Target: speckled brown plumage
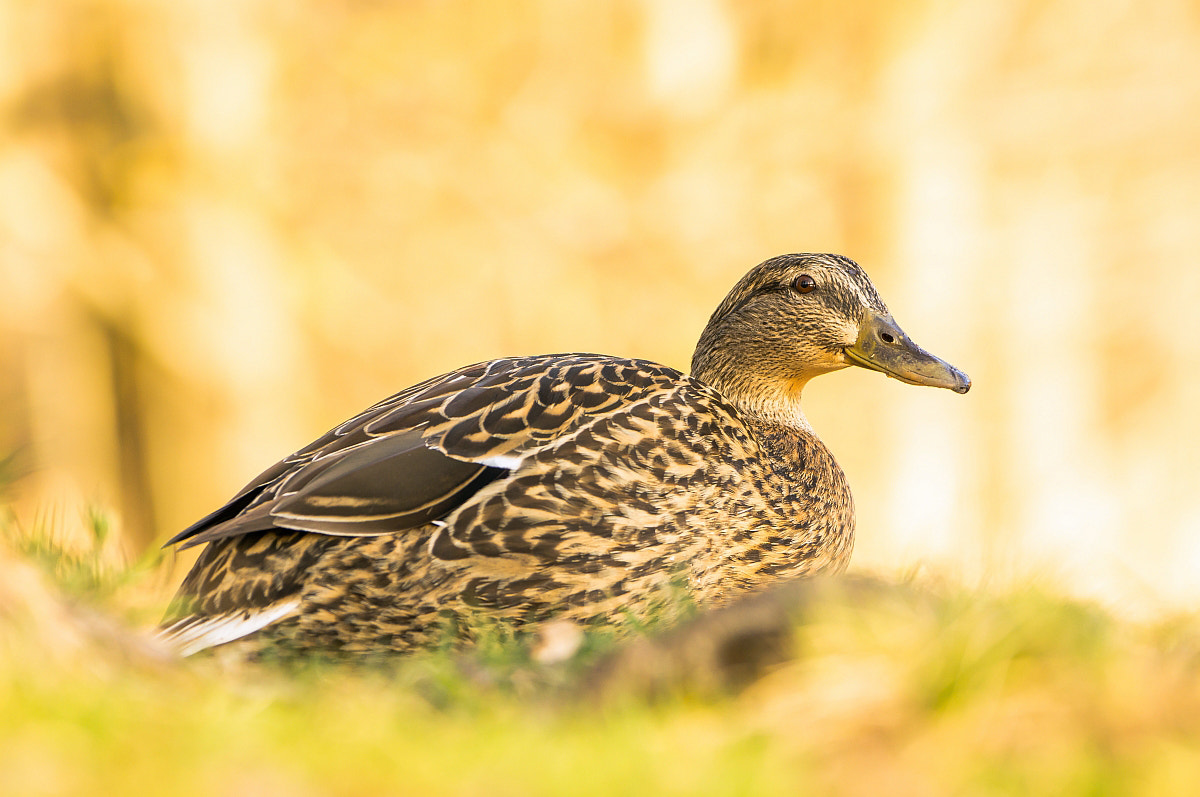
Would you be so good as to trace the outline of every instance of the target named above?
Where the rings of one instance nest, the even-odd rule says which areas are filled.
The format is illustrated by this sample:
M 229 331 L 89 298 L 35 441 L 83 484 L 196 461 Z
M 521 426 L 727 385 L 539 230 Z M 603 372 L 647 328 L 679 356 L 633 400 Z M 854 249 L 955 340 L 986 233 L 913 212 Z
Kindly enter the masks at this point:
M 170 541 L 208 545 L 179 590 L 188 610 L 164 628 L 164 637 L 187 653 L 236 639 L 251 649 L 282 643 L 294 648 L 358 652 L 405 651 L 433 640 L 448 615 L 477 610 L 522 623 L 556 617 L 620 622 L 644 615 L 673 580 L 684 584 L 702 605 L 716 605 L 739 593 L 778 579 L 844 569 L 852 549 L 854 516 L 849 486 L 834 458 L 812 431 L 799 408 L 800 391 L 810 377 L 851 364 L 866 365 L 907 381 L 966 390 L 966 377 L 915 346 L 897 327 L 865 274 L 851 261 L 832 255 L 787 255 L 762 263 L 743 278 L 715 312 L 697 346 L 691 376 L 651 362 L 583 353 L 509 358 L 473 365 L 414 386 L 370 408 L 262 474 L 228 503 Z

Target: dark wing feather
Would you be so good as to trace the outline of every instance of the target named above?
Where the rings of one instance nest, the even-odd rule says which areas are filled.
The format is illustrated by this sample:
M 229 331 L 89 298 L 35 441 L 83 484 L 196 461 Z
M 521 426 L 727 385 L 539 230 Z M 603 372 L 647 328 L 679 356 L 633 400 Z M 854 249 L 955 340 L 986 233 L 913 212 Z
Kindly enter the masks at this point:
M 488 482 L 507 472 L 503 469 L 454 459 L 426 446 L 420 430 L 411 430 L 375 439 L 305 464 L 282 482 L 273 502 L 258 504 L 225 521 L 217 523 L 188 540 L 188 546 L 277 527 L 324 534 L 358 536 L 390 532 L 415 527 L 444 515 Z
M 440 517 L 482 486 L 507 472 L 503 469 L 454 459 L 426 446 L 419 429 L 380 438 L 375 443 L 356 448 L 327 464 L 319 462 L 300 472 L 287 484 L 290 492 L 276 503 L 271 515 L 290 528 L 333 535 L 379 533 L 418 526 Z
M 425 381 L 378 403 L 264 472 L 227 504 L 168 541 L 185 547 L 248 533 L 276 528 L 336 535 L 372 535 L 412 528 L 445 516 L 488 483 L 504 475 L 519 458 L 594 418 L 678 383 L 680 372 L 651 362 L 578 354 L 502 359 L 474 365 Z

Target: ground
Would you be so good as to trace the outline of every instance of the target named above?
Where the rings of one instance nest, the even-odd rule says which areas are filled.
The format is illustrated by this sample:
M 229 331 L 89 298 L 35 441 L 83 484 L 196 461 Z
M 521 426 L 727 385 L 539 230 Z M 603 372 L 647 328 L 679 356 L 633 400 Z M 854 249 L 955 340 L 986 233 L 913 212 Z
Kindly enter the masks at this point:
M 1191 794 L 1200 779 L 1200 618 L 1187 616 L 1134 624 L 1045 588 L 984 592 L 919 578 L 900 582 L 867 578 L 789 593 L 724 618 L 701 617 L 680 630 L 651 628 L 630 641 L 591 631 L 573 658 L 544 664 L 540 640 L 486 628 L 480 646 L 467 652 L 450 649 L 360 668 L 323 662 L 242 664 L 218 655 L 177 661 L 160 655 L 140 634 L 164 607 L 162 568 L 155 560 L 116 565 L 96 551 L 66 551 L 49 537 L 8 529 L 0 559 L 0 766 L 5 794 L 354 795 L 873 794 Z M 720 640 L 735 638 L 734 651 L 766 651 L 732 663 Z M 101 543 L 105 524 L 92 521 Z

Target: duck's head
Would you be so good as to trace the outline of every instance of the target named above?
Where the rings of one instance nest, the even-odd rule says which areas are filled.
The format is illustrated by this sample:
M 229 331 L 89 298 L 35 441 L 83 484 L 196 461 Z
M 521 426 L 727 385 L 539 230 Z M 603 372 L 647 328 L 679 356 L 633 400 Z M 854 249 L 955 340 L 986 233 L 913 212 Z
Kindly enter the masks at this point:
M 864 271 L 850 259 L 830 254 L 791 254 L 772 258 L 755 267 L 739 281 L 713 314 L 701 337 L 692 361 L 692 375 L 716 388 L 736 403 L 769 416 L 798 412 L 800 390 L 812 377 L 852 365 L 869 368 L 910 384 L 943 387 L 965 394 L 972 384 L 966 374 L 917 346 L 897 324 Z

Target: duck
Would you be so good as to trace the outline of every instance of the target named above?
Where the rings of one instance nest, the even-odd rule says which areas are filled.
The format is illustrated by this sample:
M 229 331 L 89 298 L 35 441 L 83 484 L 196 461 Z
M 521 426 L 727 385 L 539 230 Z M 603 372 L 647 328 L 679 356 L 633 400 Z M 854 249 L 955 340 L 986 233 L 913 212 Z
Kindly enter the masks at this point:
M 478 614 L 518 629 L 554 620 L 627 629 L 647 620 L 670 591 L 681 587 L 699 607 L 716 607 L 778 581 L 845 570 L 853 549 L 855 512 L 846 475 L 801 411 L 801 392 L 812 378 L 856 365 L 911 384 L 968 392 L 969 376 L 915 344 L 895 321 L 866 272 L 847 256 L 803 252 L 772 257 L 748 271 L 717 306 L 700 335 L 688 373 L 650 361 L 586 353 L 507 357 L 471 365 L 421 382 L 375 404 L 261 473 L 222 506 L 171 538 L 166 546 L 205 546 L 184 579 L 159 638 L 184 656 L 227 645 L 253 658 L 277 651 L 358 655 L 407 653 L 441 643 L 462 618 Z

